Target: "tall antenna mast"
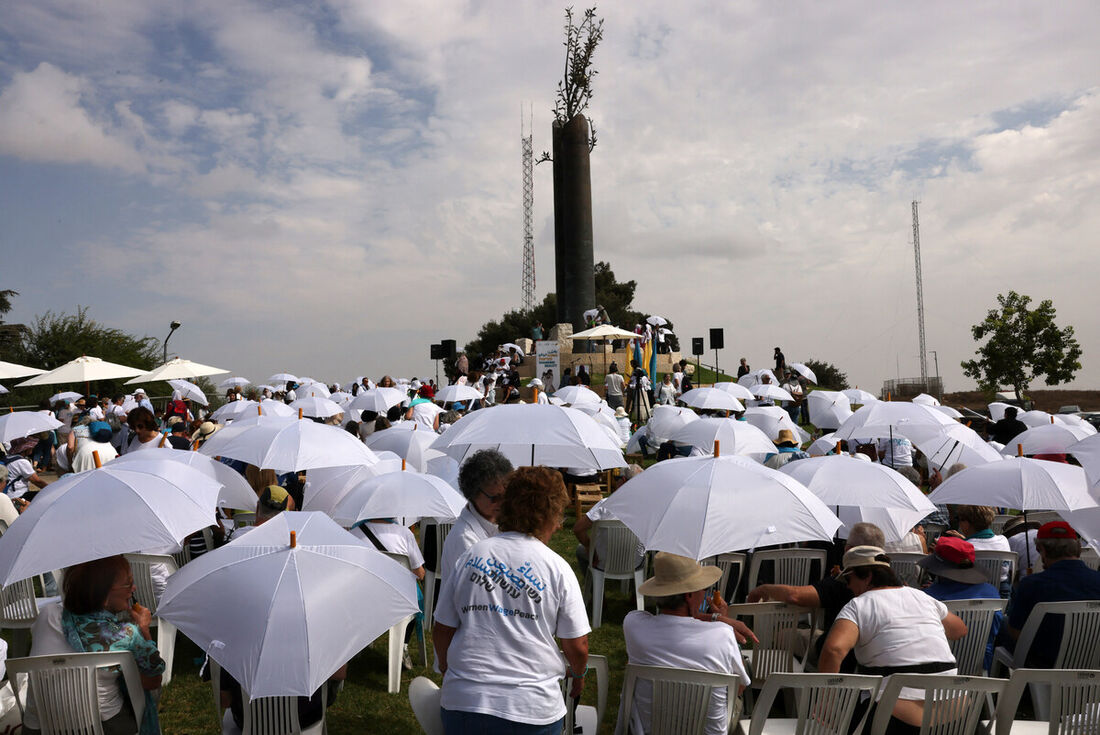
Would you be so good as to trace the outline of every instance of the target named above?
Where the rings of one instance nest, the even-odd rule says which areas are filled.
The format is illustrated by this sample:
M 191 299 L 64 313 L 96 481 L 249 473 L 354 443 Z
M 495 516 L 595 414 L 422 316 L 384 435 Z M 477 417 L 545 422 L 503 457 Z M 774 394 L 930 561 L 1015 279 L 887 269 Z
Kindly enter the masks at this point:
M 912 201 L 912 216 L 913 238 L 915 261 L 916 289 L 919 344 L 919 355 L 922 390 L 928 391 L 928 384 L 924 313 L 922 275 L 919 233 L 918 208 L 918 201 Z
M 525 118 L 522 102 L 521 105 L 521 135 L 523 194 L 523 230 L 524 236 L 522 278 L 522 307 L 525 312 L 529 312 L 534 308 L 535 294 L 535 268 L 532 223 L 533 199 L 533 144 L 532 121 L 533 114 L 530 107 Z

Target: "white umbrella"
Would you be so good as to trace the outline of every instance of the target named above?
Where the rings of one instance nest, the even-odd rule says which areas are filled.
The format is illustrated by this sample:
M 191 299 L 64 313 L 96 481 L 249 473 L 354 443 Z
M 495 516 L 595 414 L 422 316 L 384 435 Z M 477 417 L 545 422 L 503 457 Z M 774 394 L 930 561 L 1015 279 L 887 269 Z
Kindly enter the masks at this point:
M 602 402 L 597 404 L 587 403 L 574 405 L 573 408 L 588 416 L 605 431 L 616 445 L 622 445 L 622 441 L 617 420 L 612 410 L 606 403 Z
M 273 393 L 277 390 L 275 386 L 268 384 L 259 384 L 254 387 L 259 391 L 267 390 Z
M 824 456 L 837 449 L 839 442 L 832 433 L 828 433 L 815 440 L 811 444 L 806 450 L 811 457 Z
M 1005 411 L 1009 408 L 1018 408 L 1003 402 L 996 402 L 996 401 L 986 405 L 992 421 L 995 422 L 999 421 L 1004 418 Z
M 572 405 L 585 403 L 590 404 L 599 404 L 603 400 L 597 393 L 586 386 L 582 385 L 573 385 L 560 388 L 553 395 L 566 404 Z
M 959 411 L 950 406 L 938 405 L 937 405 L 931 407 L 953 419 L 959 419 L 963 418 L 963 414 Z
M 970 427 L 960 424 L 946 426 L 941 430 L 934 427 L 909 428 L 906 435 L 920 451 L 926 455 L 930 469 L 942 470 L 960 462 L 968 467 L 1003 459 L 1002 455 L 987 443 Z
M 344 412 L 344 409 L 338 404 L 324 397 L 318 396 L 308 396 L 296 400 L 289 404 L 289 408 L 296 412 L 301 411 L 303 416 L 314 418 L 327 418 Z
M 1017 419 L 1019 420 L 1030 428 L 1054 424 L 1054 416 L 1048 412 L 1039 410 L 1031 410 L 1018 414 Z
M 348 492 L 335 507 L 331 515 L 336 522 L 348 527 L 364 520 L 398 517 L 406 519 L 430 517 L 443 519 L 456 518 L 466 504 L 466 498 L 441 478 L 431 475 L 412 472 L 396 472 L 381 475 L 362 481 Z
M 223 380 L 217 386 L 222 389 L 227 389 L 233 387 L 242 387 L 250 384 L 252 382 L 243 377 L 236 376 Z
M 222 666 L 252 698 L 275 696 L 311 696 L 342 665 L 398 621 L 418 611 L 415 577 L 407 569 L 359 540 L 320 513 L 284 512 L 225 546 L 198 557 L 170 577 L 158 607 L 158 615 L 170 621 Z
M 855 387 L 854 389 L 846 389 L 840 392 L 845 394 L 853 405 L 865 405 L 876 402 L 880 399 L 868 392 Z
M 297 418 L 297 411 L 291 408 L 286 404 L 281 401 L 277 401 L 269 398 L 266 398 L 260 401 L 259 406 L 263 415 L 267 416 L 286 417 L 292 417 Z M 258 411 L 255 415 L 260 415 Z
M 518 345 L 514 343 L 510 342 L 508 343 L 504 343 L 501 347 L 502 351 L 513 349 L 521 356 L 519 357 L 524 357 L 525 353 L 523 349 Z
M 111 462 L 111 468 L 118 469 L 134 463 L 142 463 L 150 460 L 175 462 L 196 469 L 221 486 L 217 498 L 217 506 L 238 510 L 254 511 L 257 503 L 257 495 L 245 478 L 229 466 L 213 458 L 195 451 L 186 451 L 165 447 L 124 454 Z
M 21 387 L 85 382 L 134 377 L 142 374 L 146 371 L 105 361 L 97 357 L 82 356 L 48 372 L 36 376 L 20 383 L 15 387 Z
M 175 379 L 184 379 L 228 373 L 228 370 L 201 364 L 177 357 L 161 365 L 126 382 L 126 384 L 134 384 L 142 382 L 161 381 L 169 381 Z
M 122 465 L 109 464 L 94 470 L 65 476 L 43 489 L 0 539 L 0 584 L 5 585 L 45 572 L 104 557 L 147 549 L 175 546 L 187 536 L 213 523 L 219 484 L 198 470 L 176 462 L 154 459 L 134 460 Z
M 359 412 L 369 410 L 383 415 L 392 407 L 400 404 L 408 397 L 405 392 L 396 388 L 380 387 L 360 392 L 353 401 L 349 404 L 348 408 Z
M 331 394 L 328 399 L 342 405 L 349 402 L 354 397 L 349 393 L 341 391 L 338 391 Z
M 0 361 L 0 379 L 12 379 L 37 375 L 45 373 L 47 371 L 10 362 Z
M 246 400 L 229 401 L 211 413 L 209 418 L 214 421 L 222 423 L 244 417 L 257 415 L 257 407 L 259 404 L 255 401 L 244 399 Z
M 82 397 L 81 393 L 70 391 L 62 391 L 51 396 L 48 400 L 51 405 L 59 400 L 64 401 L 74 401 Z
M 633 332 L 610 325 L 605 324 L 574 333 L 570 338 L 574 340 L 631 339 L 635 339 L 641 336 Z
M 303 495 L 303 510 L 324 512 L 330 516 L 338 503 L 354 488 L 366 480 L 386 473 L 402 471 L 403 463 L 400 458 L 387 451 L 380 451 L 375 454 L 380 460 L 372 465 L 323 468 L 314 469 L 309 472 Z M 412 468 L 407 471 L 416 472 Z
M 800 443 L 804 443 L 810 439 L 810 435 L 793 421 L 784 408 L 772 406 L 748 407 L 744 414 L 745 420 L 763 431 L 772 442 L 778 439 L 779 433 L 784 429 L 790 430 L 798 438 Z
M 898 433 L 905 435 L 906 429 L 912 426 L 923 426 L 944 427 L 958 424 L 951 418 L 929 407 L 907 402 L 876 401 L 859 409 L 836 430 L 836 437 L 842 439 L 858 438 L 865 439 L 890 437 Z
M 1023 455 L 1050 454 L 1058 454 L 1067 452 L 1069 447 L 1086 438 L 1090 435 L 1082 429 L 1058 423 L 1040 425 L 1030 428 L 1014 437 L 1002 450 L 1002 454 L 1013 456 L 1019 454 L 1021 446 Z
M 646 322 L 653 326 L 665 326 L 669 323 L 665 318 L 655 315 L 647 317 Z
M 925 393 L 921 393 L 910 400 L 914 403 L 931 407 L 935 407 L 940 406 L 940 401 L 935 397 Z
M 750 388 L 754 385 L 762 382 L 763 376 L 767 375 L 772 384 L 778 384 L 778 380 L 772 370 L 765 368 L 751 371 L 745 375 L 740 377 L 737 382 L 741 385 Z
M 376 452 L 389 451 L 406 460 L 407 464 L 418 472 L 427 472 L 427 462 L 435 457 L 446 456 L 431 447 L 439 435 L 411 421 L 413 430 L 395 427 L 376 432 L 367 437 L 365 444 Z
M 790 401 L 795 401 L 794 397 L 787 391 L 774 384 L 757 383 L 749 388 L 750 392 L 758 398 L 763 399 Z
M 618 443 L 611 440 L 609 436 L 585 414 L 570 408 L 543 404 L 513 404 L 477 411 L 462 417 L 432 445 L 461 463 L 466 456 L 480 449 L 498 449 L 516 466 L 540 465 L 603 470 L 626 465 Z
M 659 405 L 654 407 L 651 417 L 645 427 L 646 431 L 647 441 L 655 451 L 657 446 L 667 440 L 686 424 L 700 420 L 699 415 L 687 408 L 663 405 Z M 635 440 L 633 436 L 628 446 L 628 451 Z
M 790 364 L 790 368 L 812 383 L 816 384 L 818 381 L 817 377 L 813 370 L 804 364 L 796 362 Z
M 1100 485 L 1100 433 L 1085 438 L 1067 447 L 1066 451 L 1074 456 L 1080 463 L 1087 475 L 1090 485 L 1095 486 Z
M 348 432 L 338 428 L 310 421 L 301 421 L 293 417 L 265 416 L 236 421 L 231 425 L 219 431 L 203 444 L 199 451 L 210 456 L 224 456 L 250 463 L 262 469 L 271 469 L 281 472 L 308 470 L 314 468 L 364 464 L 371 464 L 378 460 L 373 452 Z
M 295 392 L 299 398 L 312 396 L 322 398 L 331 398 L 331 393 L 328 388 L 324 384 L 315 381 L 311 383 L 299 385 Z
M 1020 510 L 1076 510 L 1095 506 L 1096 502 L 1090 497 L 1085 473 L 1080 467 L 1049 461 L 1014 457 L 967 468 L 946 479 L 927 499 L 936 504 L 976 504 Z
M 182 397 L 193 401 L 204 406 L 208 406 L 208 401 L 201 388 L 197 385 L 189 381 L 181 379 L 174 379 L 166 381 L 172 388 L 179 391 Z
M 0 385 L 0 394 L 5 394 L 10 392 L 7 388 L 2 385 Z
M 713 388 L 730 394 L 734 397 L 740 400 L 753 400 L 755 397 L 749 389 L 739 383 L 732 381 L 722 381 L 714 384 Z
M 852 414 L 850 400 L 841 392 L 822 390 L 815 390 L 808 393 L 805 400 L 807 400 L 810 422 L 819 428 L 826 429 L 838 429 Z
M 466 384 L 453 384 L 442 388 L 435 393 L 434 401 L 441 403 L 448 403 L 472 401 L 482 399 L 483 395 L 476 389 Z
M 34 434 L 54 430 L 62 426 L 62 422 L 58 421 L 51 416 L 35 411 L 18 411 L 0 415 L 0 442 L 10 444 L 13 440 Z
M 295 383 L 299 382 L 299 378 L 289 373 L 278 373 L 269 377 L 269 382 L 274 384 L 294 382 Z
M 729 392 L 712 388 L 701 387 L 690 390 L 682 394 L 678 399 L 686 405 L 694 408 L 732 411 L 739 412 L 744 410 L 744 406 Z
M 742 455 L 762 460 L 765 455 L 776 452 L 775 446 L 762 431 L 747 422 L 724 418 L 702 418 L 697 421 L 688 423 L 675 432 L 670 438 L 675 443 L 699 448 L 706 454 L 714 454 L 715 442 L 718 442 L 720 456 L 729 455 Z
M 1084 430 L 1089 435 L 1093 435 L 1097 433 L 1097 429 L 1085 419 L 1080 416 L 1073 414 L 1057 414 L 1055 417 L 1056 421 L 1066 425 Z
M 603 508 L 631 528 L 648 550 L 664 551 L 700 559 L 718 554 L 764 546 L 812 540 L 830 541 L 841 524 L 839 519 L 807 489 L 795 480 L 744 457 L 722 456 L 672 459 L 656 464 L 626 483 L 604 501 Z

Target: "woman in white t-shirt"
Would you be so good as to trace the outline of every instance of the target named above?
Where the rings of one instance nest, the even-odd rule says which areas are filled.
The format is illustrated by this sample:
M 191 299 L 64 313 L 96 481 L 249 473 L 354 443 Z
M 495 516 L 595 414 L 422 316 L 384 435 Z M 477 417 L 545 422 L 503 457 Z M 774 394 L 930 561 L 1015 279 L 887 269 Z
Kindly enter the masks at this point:
M 572 678 L 570 696 L 579 697 L 587 669 L 589 624 L 577 578 L 568 563 L 546 545 L 559 526 L 569 499 L 560 474 L 544 467 L 526 467 L 516 470 L 507 483 L 498 518 L 500 534 L 474 544 L 458 560 L 456 572 L 444 577 L 432 635 L 440 671 L 444 674 L 440 705 L 446 733 L 489 732 L 560 735 L 566 708 L 558 682 L 565 676 Z M 558 641 L 569 665 L 563 661 Z
M 902 585 L 890 568 L 889 558 L 882 549 L 874 546 L 856 546 L 845 552 L 842 576 L 854 597 L 840 612 L 831 628 L 820 657 L 819 672 L 837 673 L 843 660 L 853 648 L 862 673 L 888 676 L 894 673 L 937 673 L 949 675 L 957 672 L 956 662 L 948 642 L 966 635 L 966 625 L 959 617 L 949 612 L 944 604 L 920 590 Z M 923 690 L 902 688 L 887 733 L 919 732 L 923 712 Z

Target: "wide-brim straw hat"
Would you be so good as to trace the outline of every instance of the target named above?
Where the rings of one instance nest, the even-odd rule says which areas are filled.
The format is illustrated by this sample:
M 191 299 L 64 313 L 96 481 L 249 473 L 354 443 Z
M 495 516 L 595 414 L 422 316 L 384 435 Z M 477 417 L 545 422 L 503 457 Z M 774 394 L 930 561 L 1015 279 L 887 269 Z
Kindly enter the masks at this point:
M 843 570 L 839 576 L 841 580 L 848 576 L 853 570 L 865 567 L 878 566 L 890 568 L 889 559 L 882 548 L 869 545 L 854 546 L 843 554 Z
M 800 446 L 800 442 L 791 429 L 783 429 L 779 431 L 777 438 L 773 443 L 778 446 L 781 446 L 785 444 L 790 444 L 794 446 Z
M 722 577 L 722 570 L 718 567 L 701 565 L 694 559 L 665 552 L 658 552 L 654 560 L 654 576 L 647 580 L 639 587 L 639 591 L 646 596 L 659 597 L 690 593 L 710 587 Z

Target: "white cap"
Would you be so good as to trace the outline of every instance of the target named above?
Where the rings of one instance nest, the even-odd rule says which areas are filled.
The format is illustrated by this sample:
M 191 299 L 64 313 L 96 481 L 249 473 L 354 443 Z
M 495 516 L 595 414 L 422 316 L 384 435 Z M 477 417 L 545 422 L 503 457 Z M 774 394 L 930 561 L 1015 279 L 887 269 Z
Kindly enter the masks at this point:
M 528 387 L 536 387 L 540 388 L 544 387 L 543 381 L 538 378 L 534 378 L 528 383 Z

